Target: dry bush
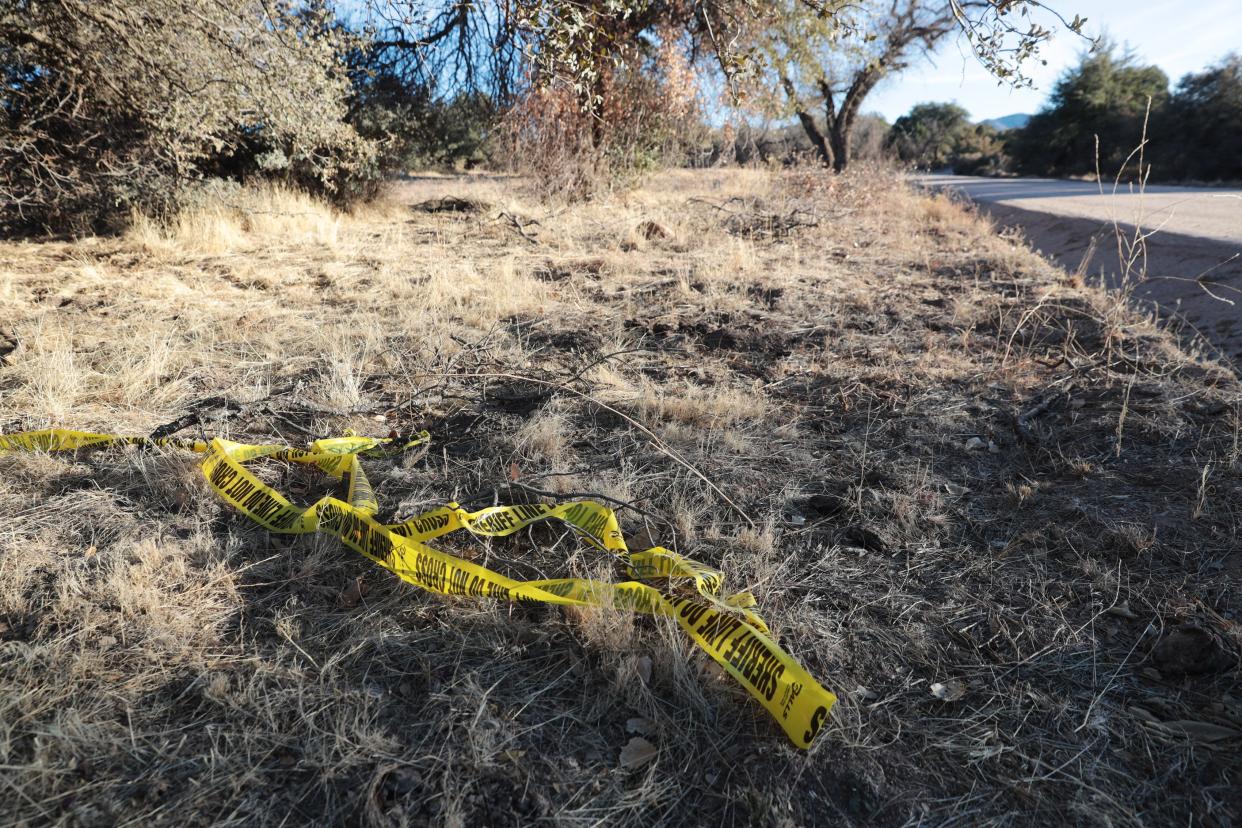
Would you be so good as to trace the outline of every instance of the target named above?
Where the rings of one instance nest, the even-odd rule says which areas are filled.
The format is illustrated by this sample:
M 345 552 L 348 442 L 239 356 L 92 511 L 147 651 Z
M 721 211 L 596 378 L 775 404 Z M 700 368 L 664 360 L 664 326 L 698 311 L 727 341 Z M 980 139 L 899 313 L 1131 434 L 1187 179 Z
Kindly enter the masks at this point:
M 203 189 L 171 217 L 161 217 L 135 212 L 125 233 L 128 242 L 150 254 L 160 256 L 219 254 L 249 249 L 275 239 L 288 243 L 310 242 L 331 247 L 336 241 L 343 216 L 340 211 L 302 191 L 275 184 L 254 184 L 247 187 L 215 187 Z
M 697 92 L 697 81 L 674 31 L 669 30 L 650 68 L 635 54 L 627 54 L 628 63 L 602 70 L 588 101 L 570 85 L 558 81 L 536 86 L 503 116 L 498 158 L 528 179 L 542 196 L 582 199 L 615 189 L 629 189 L 644 175 L 663 165 L 682 163 L 702 137 L 701 114 Z

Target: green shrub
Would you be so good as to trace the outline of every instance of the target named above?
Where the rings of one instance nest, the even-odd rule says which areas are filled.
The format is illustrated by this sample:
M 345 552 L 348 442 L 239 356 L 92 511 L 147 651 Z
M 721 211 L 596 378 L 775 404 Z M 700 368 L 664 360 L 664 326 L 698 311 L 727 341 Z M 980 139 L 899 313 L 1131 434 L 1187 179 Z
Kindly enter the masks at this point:
M 1130 54 L 1118 54 L 1109 43 L 1084 57 L 1078 67 L 1069 71 L 1058 81 L 1047 106 L 1032 118 L 1024 128 L 1015 132 L 1008 146 L 1019 171 L 1032 174 L 1061 176 L 1094 173 L 1097 161 L 1103 176 L 1115 175 L 1135 147 L 1141 142 L 1149 101 L 1153 112 L 1158 115 L 1168 98 L 1168 77 L 1159 67 L 1142 65 Z

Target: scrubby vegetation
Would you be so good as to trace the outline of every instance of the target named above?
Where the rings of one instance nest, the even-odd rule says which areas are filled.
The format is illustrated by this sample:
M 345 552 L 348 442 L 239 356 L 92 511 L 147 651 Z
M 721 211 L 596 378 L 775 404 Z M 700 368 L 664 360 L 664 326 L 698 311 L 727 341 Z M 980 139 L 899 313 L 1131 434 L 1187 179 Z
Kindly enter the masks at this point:
M 518 178 L 425 176 L 352 216 L 276 189 L 109 239 L 3 244 L 0 313 L 13 344 L 0 367 L 0 429 L 61 425 L 141 434 L 192 413 L 192 432 L 298 445 L 317 435 L 431 430 L 427 456 L 366 464 L 381 505 L 399 519 L 453 498 L 469 506 L 591 491 L 621 500 L 624 529 L 723 568 L 730 582 L 752 589 L 783 645 L 842 699 L 809 754 L 791 748 L 766 714 L 667 623 L 614 611 L 569 613 L 419 592 L 329 539 L 273 537 L 230 510 L 204 485 L 192 455 L 138 451 L 0 456 L 0 747 L 10 820 L 27 823 L 525 825 L 540 821 L 622 824 L 1207 823 L 1238 811 L 1238 503 L 1242 503 L 1241 392 L 1232 372 L 1191 353 L 1112 296 L 1083 287 L 950 201 L 913 194 L 893 176 L 861 168 L 838 177 L 814 167 L 781 173 L 729 170 L 659 173 L 633 193 L 567 209 L 541 203 Z M 445 548 L 517 576 L 616 576 L 609 560 L 545 526 L 506 540 L 446 539 Z M 323 478 L 270 462 L 261 470 L 301 502 L 326 492 Z M 638 735 L 656 747 L 638 766 L 622 767 L 622 749 Z M 741 508 L 743 516 L 664 450 L 674 450 Z
M 174 211 L 203 179 L 266 174 L 339 199 L 353 195 L 378 178 L 374 146 L 343 121 L 350 87 L 337 59 L 341 41 L 328 27 L 324 12 L 225 0 L 153 0 L 139 4 L 109 0 L 64 0 L 46 3 L 8 3 L 0 14 L 0 40 L 4 83 L 0 149 L 0 230 L 42 229 L 97 230 L 121 227 L 135 208 L 154 214 Z
M 868 82 L 845 96 L 828 127 L 839 170 L 848 162 L 851 132 L 867 90 L 901 63 L 928 14 L 938 20 L 937 38 L 964 25 L 980 58 L 999 71 L 1046 40 L 1047 30 L 986 2 L 963 2 L 956 17 L 924 0 L 908 0 L 894 19 L 878 6 L 805 0 L 776 4 L 747 0 L 672 2 L 541 0 L 469 3 L 410 0 L 340 4 L 323 0 L 231 3 L 224 0 L 57 0 L 7 3 L 0 11 L 0 69 L 4 77 L 0 143 L 0 232 L 88 232 L 121 230 L 135 213 L 170 216 L 181 206 L 218 192 L 217 182 L 278 181 L 345 205 L 372 197 L 383 176 L 418 169 L 488 162 L 548 182 L 548 195 L 581 197 L 626 186 L 660 165 L 701 164 L 737 156 L 709 138 L 702 111 L 707 89 L 736 104 L 794 46 L 824 57 L 830 44 L 873 42 L 858 21 L 896 21 L 895 52 L 861 60 Z M 781 20 L 803 21 L 800 46 L 788 35 L 765 51 L 754 45 Z
M 825 3 L 818 0 L 327 2 L 51 0 L 0 9 L 0 221 L 11 238 L 0 241 L 0 433 L 51 426 L 137 434 L 164 432 L 298 446 L 323 435 L 431 432 L 431 450 L 367 463 L 386 522 L 453 500 L 467 507 L 588 496 L 617 505 L 626 536 L 695 556 L 755 594 L 776 638 L 841 699 L 809 752 L 791 748 L 770 718 L 667 620 L 604 607 L 579 612 L 420 592 L 324 537 L 270 535 L 214 498 L 189 456 L 146 448 L 0 455 L 0 747 L 5 823 L 86 825 L 973 824 L 1227 824 L 1239 811 L 1239 507 L 1242 500 L 1242 394 L 1236 374 L 1112 296 L 1061 271 L 953 200 L 912 191 L 882 153 L 989 164 L 997 141 L 954 110 L 928 106 L 889 129 L 827 71 L 844 54 L 865 87 L 959 25 L 982 62 L 1001 75 L 1045 39 L 1037 3 Z M 520 578 L 621 577 L 615 562 L 543 523 L 504 539 L 442 538 L 444 549 Z M 260 474 L 300 502 L 330 491 L 323 477 L 271 460 Z M 808 118 L 706 126 L 707 92 L 746 111 Z M 1228 74 L 1184 82 L 1168 105 L 1229 99 Z M 791 94 L 773 68 L 788 48 L 806 58 Z M 808 24 L 773 39 L 774 13 Z

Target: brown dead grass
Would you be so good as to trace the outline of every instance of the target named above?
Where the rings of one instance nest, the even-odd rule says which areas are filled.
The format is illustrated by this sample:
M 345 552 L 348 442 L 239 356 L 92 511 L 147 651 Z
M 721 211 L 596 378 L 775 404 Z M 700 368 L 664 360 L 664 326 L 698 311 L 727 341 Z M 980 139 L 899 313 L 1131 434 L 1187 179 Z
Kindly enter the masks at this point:
M 1237 380 L 1100 292 L 1068 285 L 1062 273 L 951 202 L 914 195 L 887 173 L 670 172 L 626 199 L 560 209 L 522 198 L 520 182 L 481 175 L 403 181 L 390 205 L 348 217 L 278 190 L 184 216 L 172 227 L 141 223 L 124 239 L 5 243 L 0 251 L 0 318 L 20 343 L 0 368 L 0 429 L 60 426 L 142 433 L 197 407 L 207 434 L 296 444 L 326 434 L 429 428 L 437 442 L 423 460 L 369 463 L 380 501 L 402 517 L 451 498 L 473 505 L 533 496 L 507 484 L 513 463 L 527 487 L 624 499 L 624 527 L 724 568 L 737 588 L 751 587 L 784 645 L 843 700 L 809 755 L 790 748 L 769 719 L 666 623 L 605 610 L 573 614 L 424 595 L 329 541 L 269 537 L 213 500 L 188 456 L 130 451 L 0 458 L 0 735 L 5 822 L 85 824 L 785 824 L 1224 824 L 1238 819 L 1239 391 Z M 561 531 L 544 527 L 508 541 L 450 540 L 445 546 L 521 577 L 614 576 L 608 563 Z M 1158 642 L 1177 625 L 1194 624 L 1218 642 L 1204 673 L 1187 675 L 1159 655 Z M 634 718 L 660 751 L 651 766 L 617 769 Z M 488 203 L 484 212 L 427 214 L 403 206 L 450 195 Z M 270 466 L 264 472 L 302 501 L 324 492 L 323 482 Z M 776 235 L 772 219 L 798 210 L 819 222 Z M 746 519 L 667 452 L 676 451 L 741 507 Z M 353 608 L 338 599 L 361 576 L 370 590 Z M 934 684 L 962 686 L 956 701 L 936 698 Z M 670 236 L 646 238 L 642 221 L 656 221 Z M 660 446 L 611 408 L 653 430 Z

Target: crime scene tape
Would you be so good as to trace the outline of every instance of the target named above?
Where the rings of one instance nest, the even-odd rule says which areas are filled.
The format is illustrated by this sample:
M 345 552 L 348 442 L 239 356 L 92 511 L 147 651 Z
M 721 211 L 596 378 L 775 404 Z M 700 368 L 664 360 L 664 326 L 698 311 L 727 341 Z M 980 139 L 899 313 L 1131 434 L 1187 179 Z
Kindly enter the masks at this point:
M 723 577 L 718 570 L 659 546 L 637 552 L 629 551 L 613 509 L 592 501 L 493 506 L 469 513 L 453 502 L 391 526 L 374 520 L 378 505 L 359 458 L 395 455 L 431 440 L 426 431 L 409 438 L 373 438 L 350 435 L 317 440 L 304 450 L 275 445 L 249 445 L 218 438 L 210 440 L 122 436 L 58 429 L 0 435 L 0 452 L 76 450 L 123 444 L 179 448 L 207 455 L 200 466 L 211 488 L 238 511 L 272 532 L 294 534 L 321 532 L 332 536 L 407 582 L 435 593 L 576 606 L 606 606 L 673 618 L 693 642 L 730 674 L 772 715 L 795 745 L 808 749 L 837 699 L 770 638 L 767 625 L 752 610 L 756 599 L 746 592 L 722 597 Z M 589 544 L 616 557 L 632 580 L 617 583 L 580 578 L 520 581 L 428 546 L 426 542 L 462 529 L 479 536 L 508 536 L 536 522 L 555 519 L 569 525 Z M 327 495 L 309 506 L 296 506 L 248 470 L 244 464 L 263 458 L 313 465 L 341 483 L 344 500 Z M 664 590 L 643 581 L 663 582 Z

